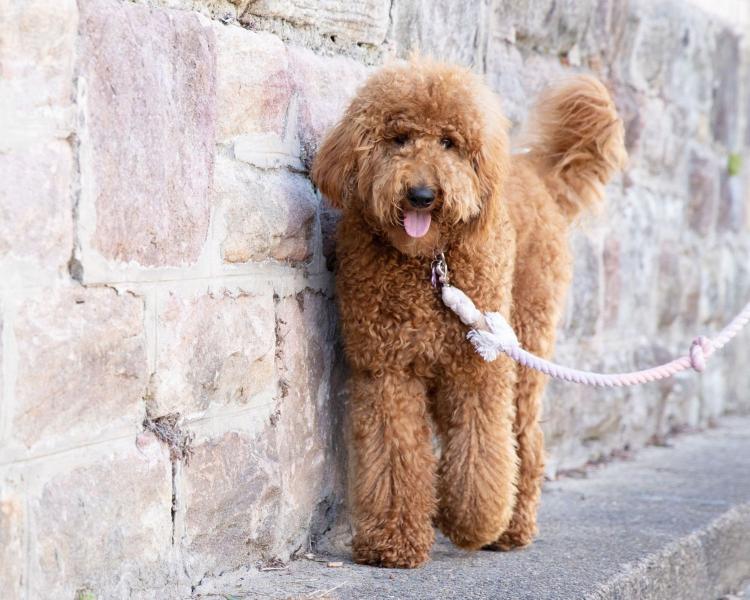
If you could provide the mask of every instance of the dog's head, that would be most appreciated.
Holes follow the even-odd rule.
[[[369,226],[402,252],[412,255],[428,255],[461,236],[480,235],[492,225],[508,163],[507,122],[493,93],[473,74],[462,68],[420,60],[413,60],[407,63],[384,68],[371,77],[355,97],[341,121],[324,140],[312,169],[313,181],[334,206],[345,211],[359,211]]]

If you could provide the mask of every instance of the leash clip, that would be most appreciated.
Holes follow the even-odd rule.
[[[431,282],[433,287],[436,288],[439,286],[450,286],[448,266],[445,257],[444,252],[440,252],[435,254],[432,264],[432,269]]]

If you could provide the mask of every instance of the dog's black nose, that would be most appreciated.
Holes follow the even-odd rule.
[[[434,191],[428,187],[424,186],[410,187],[407,194],[410,204],[416,208],[427,208],[434,202],[435,196]]]

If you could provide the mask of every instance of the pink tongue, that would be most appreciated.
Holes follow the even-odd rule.
[[[431,214],[428,212],[421,212],[410,210],[404,212],[404,226],[408,235],[414,238],[419,238],[424,236],[428,232],[431,221]]]

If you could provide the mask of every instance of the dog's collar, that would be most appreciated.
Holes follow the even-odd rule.
[[[431,283],[434,288],[450,285],[448,265],[446,260],[444,250],[436,251],[434,252],[433,259],[431,266]]]

